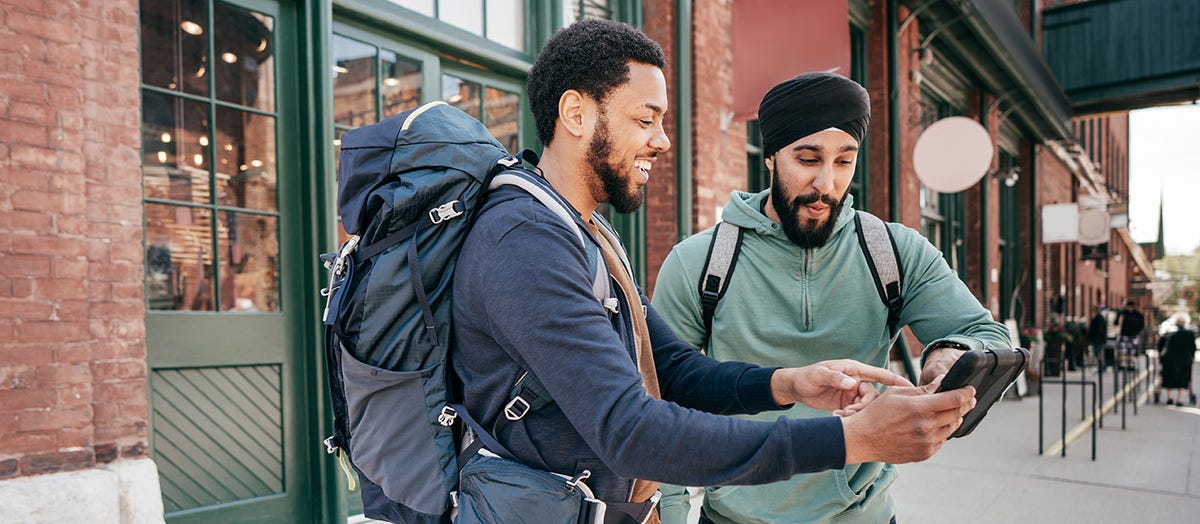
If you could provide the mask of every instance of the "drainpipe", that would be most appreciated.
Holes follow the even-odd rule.
[[[981,299],[985,307],[990,311],[991,307],[988,301],[990,285],[990,259],[988,251],[989,230],[988,217],[988,191],[990,183],[990,174],[986,174],[980,182],[980,219],[981,229],[980,233],[981,267],[982,276],[981,285]],[[988,129],[989,106],[987,102],[987,92],[981,89],[979,104],[980,113],[979,122],[984,128]]]
[[[889,206],[889,220],[893,222],[900,222],[900,164],[899,157],[900,145],[899,134],[900,130],[898,101],[899,77],[897,69],[898,55],[898,14],[899,4],[898,0],[888,0],[887,15],[888,49],[887,59],[888,69],[888,90],[889,94],[888,113],[888,133],[889,145],[888,150],[889,172],[888,186]]]
[[[692,209],[692,158],[693,152],[692,129],[693,108],[692,73],[692,0],[679,0],[675,3],[676,35],[676,75],[675,79],[677,99],[676,118],[676,145],[677,231],[677,241],[681,241],[691,235],[693,222]]]

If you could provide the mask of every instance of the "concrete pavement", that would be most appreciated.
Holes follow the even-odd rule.
[[[1007,398],[996,405],[971,435],[948,442],[936,456],[926,462],[899,466],[900,476],[893,490],[898,506],[897,521],[903,524],[976,523],[1179,523],[1200,524],[1200,408],[1155,405],[1147,387],[1127,387],[1140,403],[1135,416],[1132,403],[1126,404],[1125,430],[1119,412],[1107,412],[1097,433],[1097,460],[1091,460],[1091,434],[1080,405],[1080,385],[1067,385],[1068,434],[1066,457],[1059,456],[1055,445],[1061,438],[1062,387],[1049,376],[1044,384],[1044,449],[1054,454],[1038,455],[1038,400],[1035,383],[1024,399]],[[1113,397],[1112,369],[1106,372],[1102,404]],[[1096,379],[1094,367],[1082,374],[1087,381]],[[1068,373],[1068,380],[1080,380],[1080,371]],[[1192,375],[1200,379],[1200,365],[1195,366]],[[1148,378],[1155,376],[1143,369],[1139,374]]]

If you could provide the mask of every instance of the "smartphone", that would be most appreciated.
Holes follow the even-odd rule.
[[[1026,368],[1030,357],[1029,351],[1023,348],[1012,348],[1008,349],[989,349],[965,351],[947,373],[941,383],[938,392],[951,390],[970,385],[976,388],[975,398],[977,403],[975,407],[963,417],[963,423],[949,438],[963,437],[969,434],[982,420],[992,405],[997,402]]]

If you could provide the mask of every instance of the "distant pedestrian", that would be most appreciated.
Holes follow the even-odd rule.
[[[1181,318],[1176,321],[1178,329],[1167,336],[1164,351],[1160,358],[1163,366],[1162,371],[1162,387],[1167,393],[1167,405],[1183,405],[1188,399],[1194,359],[1196,350],[1195,333],[1187,328],[1185,319]]]
[[[1108,364],[1105,360],[1104,350],[1107,342],[1107,321],[1103,314],[1103,305],[1094,306],[1094,315],[1091,319],[1087,331],[1087,339],[1094,354],[1101,372],[1105,370]]]
[[[1139,337],[1144,328],[1145,323],[1143,314],[1135,308],[1135,302],[1131,300],[1126,302],[1122,311],[1118,313],[1115,323],[1120,326],[1119,330],[1118,347],[1120,351],[1119,360],[1122,368],[1135,366],[1135,355],[1138,345]]]

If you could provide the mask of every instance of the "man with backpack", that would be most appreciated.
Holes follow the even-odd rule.
[[[772,179],[771,188],[758,194],[734,192],[718,226],[684,240],[672,250],[659,272],[653,303],[680,338],[718,360],[746,361],[766,366],[803,366],[830,359],[848,359],[886,367],[890,347],[905,325],[927,346],[922,356],[921,384],[935,385],[965,349],[1012,347],[1005,326],[996,322],[947,265],[939,251],[914,230],[854,210],[848,191],[870,116],[868,92],[855,82],[833,73],[809,73],[782,82],[766,93],[759,108],[764,158]],[[706,487],[701,522],[895,522],[895,505],[888,490],[896,477],[896,467],[882,462],[856,463],[763,486]],[[682,523],[689,509],[689,498],[682,488],[663,489],[663,523]],[[830,413],[818,407],[797,405],[786,412],[789,417],[818,421]],[[750,415],[749,419],[763,420],[776,416]]]
[[[676,338],[636,286],[618,240],[594,209],[603,202],[624,213],[638,208],[655,159],[671,147],[662,127],[668,102],[663,71],[665,61],[661,48],[632,26],[601,20],[586,20],[559,31],[546,44],[529,73],[528,92],[539,136],[545,147],[538,169],[553,193],[567,204],[572,216],[562,217],[521,188],[504,186],[490,193],[463,245],[454,276],[452,365],[461,384],[463,405],[474,421],[468,443],[484,445],[464,458],[457,497],[459,522],[642,522],[656,520],[657,481],[692,484],[756,484],[870,460],[915,461],[931,457],[974,404],[971,388],[938,394],[927,388],[905,387],[907,381],[885,370],[843,359],[784,369],[710,360]],[[850,416],[752,421],[714,415],[775,411],[797,401],[820,409],[854,411]],[[897,386],[877,396],[869,381]]]

